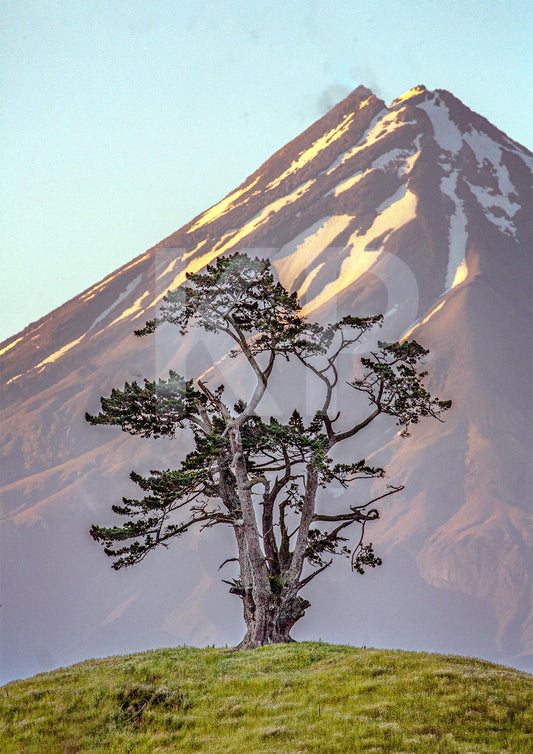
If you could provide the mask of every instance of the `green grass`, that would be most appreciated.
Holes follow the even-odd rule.
[[[177,648],[90,661],[9,684],[0,689],[0,751],[25,754],[92,752],[133,753],[157,752],[251,754],[256,752],[338,754],[389,752],[397,754],[453,753],[475,754],[533,751],[533,677],[515,670],[468,658],[396,651],[355,648],[314,643],[273,646],[242,653],[213,649]]]

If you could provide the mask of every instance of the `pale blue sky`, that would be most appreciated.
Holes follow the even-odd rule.
[[[174,231],[230,191],[280,147],[300,133],[340,97],[362,83],[388,102],[418,83],[449,90],[512,137],[531,148],[531,4],[525,0],[422,0],[415,2],[328,0],[278,0],[260,3],[243,0],[128,0],[0,0],[1,17],[2,187],[2,308],[0,341],[61,304]]]

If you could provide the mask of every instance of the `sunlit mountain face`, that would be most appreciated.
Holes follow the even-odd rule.
[[[342,452],[386,466],[390,481],[406,488],[385,502],[369,536],[385,565],[361,578],[340,560],[306,591],[312,606],[295,631],[295,638],[461,653],[528,667],[532,654],[530,513],[531,509],[531,153],[445,91],[428,91],[420,85],[388,105],[362,86],[265,163],[236,190],[168,238],[2,344],[3,411],[2,652],[6,680],[87,657],[171,644],[236,644],[243,633],[240,601],[229,595],[219,579],[233,577],[230,564],[217,573],[220,562],[234,554],[231,532],[211,530],[180,540],[131,569],[116,573],[88,532],[91,523],[116,523],[109,507],[133,491],[128,473],[175,466],[189,440],[145,440],[124,435],[119,429],[87,426],[83,416],[98,409],[100,396],[128,381],[176,371],[226,385],[228,400],[246,393],[248,377],[238,360],[228,359],[225,341],[193,331],[185,337],[161,327],[156,336],[139,339],[132,332],[153,316],[164,293],[220,255],[240,251],[271,259],[284,286],[299,293],[308,317],[328,322],[345,313],[386,315],[379,339],[414,338],[428,348],[429,389],[454,401],[444,424],[424,422],[405,440],[387,420]],[[284,362],[276,375],[260,412],[282,416],[292,405],[311,413],[315,388]],[[337,396],[340,413],[358,409],[345,387]],[[346,361],[346,380],[352,375],[369,341]],[[351,488],[344,493],[356,500],[369,491]],[[324,492],[323,507],[336,503]]]

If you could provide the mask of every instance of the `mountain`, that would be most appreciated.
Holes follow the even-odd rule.
[[[153,315],[165,292],[220,255],[241,249],[272,260],[284,285],[300,294],[310,317],[327,321],[343,313],[386,314],[380,340],[414,337],[429,349],[429,389],[454,402],[444,424],[423,422],[407,440],[386,422],[349,453],[386,466],[390,479],[406,488],[384,505],[370,537],[384,559],[383,567],[360,578],[339,561],[306,595],[313,605],[295,635],[331,641],[471,654],[527,668],[532,652],[530,511],[531,507],[531,174],[533,155],[447,92],[418,86],[388,105],[362,86],[271,158],[233,192],[165,240],[2,344],[3,414],[2,635],[5,675],[10,678],[90,656],[179,643],[236,643],[241,637],[240,602],[227,595],[216,568],[233,551],[230,533],[213,530],[175,543],[132,569],[115,573],[87,532],[91,523],[113,523],[110,505],[129,492],[128,472],[175,465],[177,452],[171,441],[133,439],[116,429],[86,426],[84,412],[97,410],[100,396],[126,381],[176,371],[240,387],[243,377],[218,340],[193,333],[183,340],[162,328],[151,338],[136,339],[132,331]],[[280,374],[261,410],[269,415],[302,398],[301,386]]]

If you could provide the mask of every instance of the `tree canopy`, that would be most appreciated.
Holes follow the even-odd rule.
[[[380,415],[393,416],[403,436],[426,415],[439,420],[452,403],[432,396],[422,382],[428,373],[422,367],[428,351],[414,341],[383,343],[360,359],[362,373],[348,382],[351,388],[367,398],[365,414],[352,418],[349,410],[333,411],[335,393],[343,376],[340,355],[353,352],[365,334],[382,323],[382,315],[364,317],[348,316],[323,326],[304,317],[296,294],[287,292],[276,278],[270,262],[239,253],[222,257],[199,273],[188,273],[186,283],[167,294],[157,317],[135,333],[145,337],[166,323],[176,326],[183,337],[191,327],[228,336],[234,344],[229,357],[242,356],[255,381],[252,390],[231,406],[224,398],[224,385],[213,386],[198,378],[186,378],[171,370],[167,379],[127,383],[101,400],[101,413],[85,417],[92,424],[118,425],[126,432],[143,437],[179,437],[186,432],[194,444],[177,469],[153,470],[146,478],[132,470],[130,477],[144,493],[137,499],[123,498],[121,505],[111,506],[122,522],[112,527],[93,525],[91,532],[118,569],[140,562],[150,551],[195,527],[230,526],[235,536],[236,553],[224,562],[238,562],[238,574],[228,582],[231,592],[241,597],[247,632],[239,647],[248,648],[291,639],[290,632],[310,604],[299,592],[331,564],[335,555],[347,555],[355,572],[382,564],[371,543],[365,541],[366,526],[379,517],[377,501],[402,489],[390,484],[376,498],[347,506],[344,511],[324,512],[319,503],[322,491],[333,484],[349,489],[357,480],[385,477],[384,469],[367,464],[364,459],[342,464],[335,459],[335,447],[359,434]],[[310,421],[294,408],[283,420],[261,415],[260,405],[275,369],[287,373],[298,364],[310,374],[322,390]],[[348,528],[357,526],[357,536],[348,538]]]

